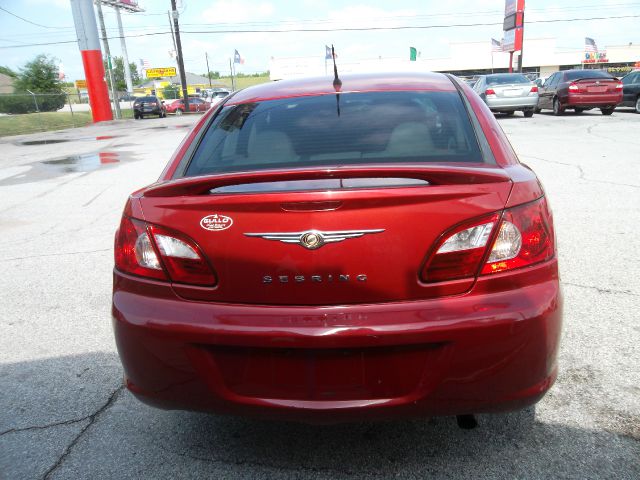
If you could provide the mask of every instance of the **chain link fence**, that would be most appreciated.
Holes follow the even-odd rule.
[[[36,93],[28,92],[24,93],[0,94],[0,137],[4,136],[25,134],[86,126],[92,122],[92,116],[87,96],[63,91],[59,93]],[[133,97],[120,100],[120,107],[124,118],[132,118]]]

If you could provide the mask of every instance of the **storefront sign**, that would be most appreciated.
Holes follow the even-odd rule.
[[[154,78],[171,77],[176,76],[176,67],[165,67],[163,68],[152,68],[146,70],[146,78]]]

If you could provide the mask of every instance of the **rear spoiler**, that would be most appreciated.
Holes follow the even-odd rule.
[[[148,197],[170,197],[190,195],[208,195],[212,189],[232,185],[267,182],[302,180],[361,178],[403,178],[424,180],[432,185],[476,184],[510,182],[510,177],[504,169],[495,167],[436,164],[438,165],[378,166],[351,166],[323,168],[289,169],[270,170],[246,172],[239,172],[183,178],[155,183],[151,185],[144,191],[143,196]]]

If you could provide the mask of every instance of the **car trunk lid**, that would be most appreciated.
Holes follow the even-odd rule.
[[[215,270],[219,282],[212,288],[173,284],[176,293],[187,299],[220,302],[277,305],[326,305],[404,301],[462,293],[470,288],[474,278],[434,284],[423,284],[418,276],[427,254],[444,232],[467,220],[488,215],[504,208],[512,184],[504,169],[479,165],[463,166],[449,165],[374,167],[351,167],[265,171],[184,178],[150,186],[140,199],[145,221],[179,230],[196,242]]]

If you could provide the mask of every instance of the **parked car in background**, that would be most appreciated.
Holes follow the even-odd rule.
[[[157,96],[145,96],[136,98],[133,104],[134,118],[137,119],[141,119],[145,116],[152,115],[156,115],[160,118],[166,117],[166,109],[163,101],[161,101]]]
[[[605,71],[590,69],[583,70],[569,70],[556,72],[549,77],[540,90],[537,111],[544,109],[551,109],[555,115],[562,115],[567,108],[572,109],[577,113],[599,107],[603,115],[611,115],[616,107],[622,100],[623,85],[620,81]]]
[[[189,112],[205,112],[211,107],[211,103],[200,98],[194,97],[189,97]],[[182,115],[186,111],[183,99],[177,99],[167,104],[166,107],[167,113],[172,113],[176,115]]]
[[[231,93],[230,90],[223,88],[213,88],[209,89],[202,90],[202,97],[207,99],[213,104],[217,103],[222,99],[227,97]]]
[[[480,76],[475,84],[473,88],[485,102],[491,111],[512,114],[516,111],[522,111],[525,117],[532,117],[536,106],[538,102],[538,86],[524,75],[519,73],[501,73]]]
[[[460,415],[459,424],[470,425],[469,413],[510,411],[536,403],[555,382],[562,317],[562,304],[553,220],[545,192],[533,171],[521,164],[498,123],[479,98],[453,75],[418,73],[343,76],[341,93],[329,77],[273,82],[241,90],[213,116],[213,108],[194,128],[155,183],[134,193],[126,203],[116,237],[112,314],[117,347],[124,367],[125,385],[138,399],[160,408],[201,410],[316,422],[334,422],[402,416]]]
[[[640,70],[631,72],[622,78],[621,82],[623,86],[623,93],[622,106],[634,107],[636,113],[640,113]]]

